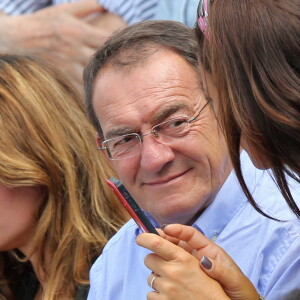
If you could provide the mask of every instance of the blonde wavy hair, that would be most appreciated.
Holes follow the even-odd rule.
[[[38,260],[38,264],[46,275],[45,282],[47,287],[42,299],[57,299],[61,296],[73,298],[78,285],[88,283],[88,272],[94,260],[100,253],[105,243],[128,218],[120,204],[103,181],[114,173],[99,154],[95,145],[95,131],[85,116],[83,100],[65,77],[57,70],[38,58],[14,55],[0,55],[0,182],[9,187],[37,186],[42,188],[44,197],[37,222],[36,236],[33,242],[33,250]],[[0,289],[7,287],[9,280],[4,270],[10,269],[7,264],[25,264],[14,258],[7,261],[7,256],[10,252],[0,252]]]

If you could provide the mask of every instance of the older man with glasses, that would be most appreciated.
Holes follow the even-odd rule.
[[[211,105],[201,83],[200,68],[197,55],[200,51],[197,45],[193,31],[182,24],[169,21],[150,21],[131,26],[114,35],[94,55],[84,72],[85,94],[88,113],[98,132],[97,139],[98,149],[105,155],[123,183],[156,227],[174,223],[191,225],[225,249],[260,291],[267,294],[280,280],[279,272],[287,263],[285,254],[279,255],[282,245],[273,240],[274,234],[287,242],[285,252],[290,254],[289,263],[293,265],[296,260],[295,248],[300,239],[295,239],[300,226],[290,220],[283,224],[259,214],[248,202],[234,174],[225,141]],[[137,245],[136,240],[140,232],[136,224],[131,220],[110,240],[91,270],[91,287],[89,299],[113,300],[124,299],[185,299],[197,290],[197,299],[229,299],[224,291],[212,296],[211,287],[221,286],[202,271],[196,257],[156,235],[156,249],[165,244],[171,253],[163,257],[151,254],[149,250]],[[242,168],[250,190],[257,201],[264,204],[263,211],[275,219],[291,220],[292,215],[269,175],[255,168],[243,152],[242,157]],[[274,278],[270,273],[271,269],[277,274]],[[176,291],[181,286],[181,293]],[[273,209],[274,198],[276,205]]]

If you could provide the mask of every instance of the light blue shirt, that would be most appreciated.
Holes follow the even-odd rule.
[[[240,187],[234,172],[232,172],[214,200],[193,225],[199,228],[208,237],[213,240],[225,250],[235,261],[261,294],[268,300],[280,300],[290,291],[300,286],[300,220],[295,217],[287,205],[267,171],[262,171],[254,168],[247,155],[243,152],[242,159],[243,173],[249,188],[261,209],[269,215],[287,222],[279,222],[271,220],[257,213],[249,203]],[[94,264],[90,272],[91,287],[88,300],[145,300],[147,293],[151,290],[147,283],[147,278],[151,271],[144,266],[144,258],[150,251],[139,246],[134,242],[139,230],[133,220],[129,220],[108,243],[105,247],[102,254]],[[296,202],[300,205],[300,185],[292,182],[291,186]]]

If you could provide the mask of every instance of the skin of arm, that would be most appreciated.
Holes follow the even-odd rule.
[[[258,300],[259,296],[253,285],[249,280],[225,251],[207,238],[193,227],[177,224],[172,224],[164,227],[164,229],[159,231],[161,237],[145,233],[139,235],[136,240],[137,244],[154,252],[145,257],[145,265],[160,277],[155,279],[155,289],[168,300],[185,299],[208,299],[212,300],[217,299],[221,300],[225,299],[242,300]],[[203,256],[208,257],[212,265],[210,269],[206,269],[200,262]],[[149,275],[148,284],[151,280],[154,275]],[[151,292],[149,299],[161,299],[152,297]]]
[[[82,89],[82,77],[83,69],[96,47],[101,46],[109,35],[118,28],[124,27],[126,24],[118,17],[112,14],[104,13],[104,10],[96,1],[90,0],[71,3],[67,3],[55,6],[47,7],[29,15],[11,16],[6,15],[2,12],[0,15],[0,51],[3,53],[14,53],[32,55],[37,55],[47,59],[64,71],[75,86],[81,91]]]

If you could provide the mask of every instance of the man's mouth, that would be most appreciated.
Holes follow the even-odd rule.
[[[185,171],[180,173],[176,174],[163,178],[159,178],[159,179],[147,182],[145,184],[150,186],[161,185],[172,182],[173,181],[183,176],[191,170],[192,169],[189,169]]]

